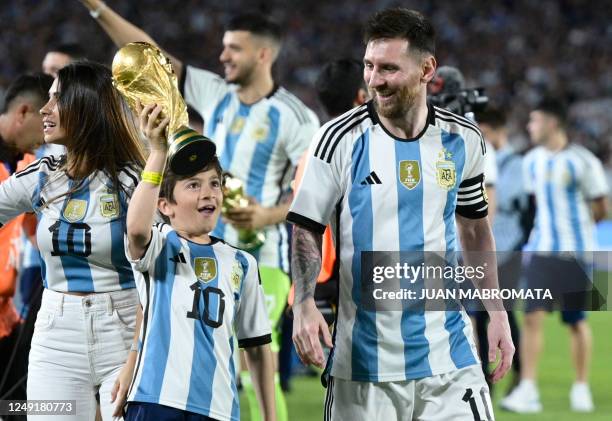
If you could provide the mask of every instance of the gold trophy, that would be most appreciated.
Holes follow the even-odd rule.
[[[154,45],[144,42],[133,42],[125,45],[115,54],[112,64],[113,85],[123,96],[131,108],[135,111],[137,99],[144,106],[150,104],[157,104],[162,106],[162,111],[160,119],[169,116],[170,120],[166,130],[166,135],[169,144],[168,157],[170,168],[175,174],[183,175],[195,173],[206,165],[214,155],[216,150],[215,144],[209,139],[188,127],[188,119],[187,108],[178,88],[177,79],[169,59]]]
[[[233,209],[249,206],[249,201],[244,191],[244,184],[240,179],[233,177],[228,173],[224,173],[224,179],[222,213],[224,214]],[[265,243],[265,233],[259,230],[247,229],[238,229],[238,242],[235,246],[246,251],[252,252],[260,248]]]

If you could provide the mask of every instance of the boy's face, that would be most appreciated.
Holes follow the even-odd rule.
[[[222,198],[221,179],[215,169],[200,172],[191,177],[178,181],[174,188],[174,204],[164,198],[159,199],[159,210],[169,218],[174,229],[188,237],[194,237],[206,235],[214,229],[220,214]]]

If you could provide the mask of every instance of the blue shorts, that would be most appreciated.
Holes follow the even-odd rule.
[[[203,415],[159,404],[143,402],[130,402],[124,418],[125,421],[215,421],[214,419]]]

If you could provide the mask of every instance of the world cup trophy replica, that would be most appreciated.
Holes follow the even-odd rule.
[[[177,78],[169,59],[154,45],[144,42],[133,42],[125,45],[115,54],[112,64],[113,85],[123,96],[132,110],[136,110],[137,100],[143,105],[155,104],[163,106],[159,119],[169,116],[169,122],[166,131],[169,146],[168,153],[169,168],[176,174],[181,175],[192,174],[203,168],[215,154],[216,148],[214,143],[209,139],[188,127],[188,117],[186,105],[178,89]]]
[[[249,201],[244,191],[244,184],[240,179],[233,177],[228,173],[224,173],[224,179],[222,213],[227,214],[230,210],[248,206]],[[260,230],[248,229],[238,229],[238,242],[235,246],[246,251],[251,252],[255,251],[261,247],[265,241],[265,233]]]

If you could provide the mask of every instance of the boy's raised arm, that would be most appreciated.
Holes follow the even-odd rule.
[[[157,124],[155,122],[163,107],[152,104],[139,109],[140,130],[149,140],[151,150],[144,169],[141,180],[133,194],[128,208],[127,219],[128,253],[132,259],[138,259],[142,257],[151,238],[151,229],[157,207],[161,181],[165,166],[167,154],[167,142],[164,135],[164,130],[170,120],[167,116]]]

